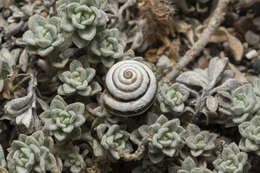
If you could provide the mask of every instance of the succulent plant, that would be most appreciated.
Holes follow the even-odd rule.
[[[258,98],[259,96],[260,98],[260,79],[258,78],[254,80],[253,83],[253,88],[254,92]]]
[[[192,157],[197,157],[201,155],[202,154],[206,156],[208,155],[209,156],[212,154],[208,152],[210,151],[216,147],[215,142],[216,137],[217,139],[217,135],[208,131],[205,130],[201,131],[199,127],[193,124],[189,124],[187,128],[186,135],[187,137],[185,138],[186,144],[191,150],[190,149]]]
[[[8,167],[9,171],[13,173],[38,173],[57,172],[57,166],[55,157],[51,151],[51,149],[53,146],[53,141],[51,137],[48,137],[44,135],[42,131],[38,131],[29,136],[27,136],[22,134],[20,135],[18,140],[14,140],[12,143],[10,148],[8,148],[9,153],[8,153],[7,157]]]
[[[246,121],[239,125],[239,131],[242,137],[239,144],[239,148],[244,151],[248,152],[255,151],[256,153],[256,154],[260,155],[260,116],[256,116],[250,121]]]
[[[28,76],[32,79],[28,82],[27,94],[23,97],[13,99],[7,102],[4,107],[5,114],[2,119],[12,120],[10,121],[16,121],[14,122],[18,125],[26,126],[27,130],[32,130],[31,133],[36,130],[35,129],[34,124],[39,124],[39,120],[37,114],[35,110],[36,106],[36,96],[35,89],[37,84],[35,76],[31,74],[31,75]]]
[[[119,151],[121,150],[128,153],[132,151],[133,150],[131,145],[129,141],[129,136],[128,132],[124,131],[125,130],[120,129],[120,126],[116,124],[110,126],[106,124],[101,124],[96,128],[98,136],[101,142],[100,142],[103,147],[111,154],[113,158],[117,160],[121,158],[120,157]]]
[[[120,40],[119,32],[117,29],[113,28],[114,29],[107,29],[97,34],[97,38],[96,38],[91,42],[90,46],[90,50],[92,54],[91,56],[90,54],[89,60],[91,63],[95,63],[102,62],[106,67],[110,67],[114,64],[115,60],[121,58],[124,54],[124,48],[125,46],[121,39]]]
[[[95,36],[99,31],[103,29],[108,20],[107,14],[101,9],[101,7],[102,1],[88,0],[75,0],[71,1],[65,0],[59,0],[57,3],[58,9],[58,13],[62,20],[61,21],[61,26],[63,30],[67,32],[72,33],[72,39],[74,43],[78,48],[82,48],[86,46]]]
[[[64,140],[67,138],[72,139],[77,138],[81,135],[81,130],[80,126],[84,123],[86,118],[84,117],[85,105],[82,103],[78,102],[71,104],[68,105],[63,99],[63,98],[57,95],[51,102],[49,110],[44,111],[40,116],[40,117],[44,123],[44,128],[51,132],[50,133],[54,135],[57,140],[60,141]]]
[[[47,19],[42,16],[36,14],[35,16],[30,17],[28,24],[29,30],[25,32],[23,36],[23,40],[28,46],[30,52],[34,54],[37,54],[43,57],[48,55],[52,52],[58,50],[56,49],[61,49],[65,42],[64,36],[61,32],[60,27],[60,18],[56,17],[52,17],[48,19]]]
[[[247,173],[250,167],[250,166],[247,160],[248,160],[248,156],[247,153],[243,152],[240,152],[239,148],[238,147],[235,143],[232,143],[228,145],[225,145],[222,152],[218,157],[213,163],[216,172],[219,173]]]
[[[15,66],[16,65],[17,57],[12,54],[12,52],[9,52],[9,50],[5,48],[2,48],[0,51],[0,93],[3,90],[4,86],[4,80],[7,74],[12,74],[13,72],[13,66]]]
[[[182,163],[181,168],[180,167],[177,171],[177,173],[213,173],[212,171],[206,168],[201,166],[199,168],[196,163],[191,157],[187,157]]]
[[[5,158],[4,152],[2,147],[0,143],[0,173],[8,173],[8,171],[6,169],[7,164]]]
[[[108,112],[107,111],[103,106],[96,106],[92,104],[90,104],[86,106],[89,113],[95,116],[96,117],[92,124],[92,128],[98,126],[100,124],[107,124],[109,125],[118,124],[119,120],[119,118],[114,116]]]
[[[155,165],[148,160],[144,160],[140,163],[142,163],[141,165],[137,167],[132,170],[132,173],[162,173],[165,171],[160,167],[157,166],[159,165]]]
[[[92,96],[96,94],[102,90],[101,86],[95,81],[93,81],[93,77],[94,78],[96,73],[95,69],[91,68],[84,68],[81,62],[76,60],[75,60],[71,62],[70,67],[70,71],[66,71],[59,75],[59,79],[64,83],[58,88],[58,94],[61,95],[71,95],[75,93],[78,93],[79,95],[86,96]]]
[[[85,167],[85,163],[84,160],[80,154],[75,153],[72,153],[68,154],[64,162],[64,167],[69,167],[71,172],[72,173],[80,173],[83,169]]]
[[[163,115],[161,115],[153,124],[149,125],[144,125],[133,131],[131,135],[131,139],[137,143],[145,138],[151,138],[148,147],[148,154],[149,158],[152,163],[158,163],[162,161],[163,160],[165,156],[172,157],[177,155],[180,151],[180,150],[184,145],[184,140],[185,130],[180,124],[180,123],[179,119],[176,119],[168,120],[168,118]]]
[[[166,113],[171,111],[176,112],[183,112],[185,108],[185,100],[186,102],[190,94],[189,89],[184,85],[177,83],[174,84],[170,86],[166,84],[160,87],[158,95],[158,100],[160,104],[160,108],[162,112]]]
[[[149,127],[151,132],[152,132],[152,141],[149,145],[149,156],[150,160],[154,163],[158,163],[159,162],[166,156],[172,157],[178,154],[184,143],[183,139],[182,139],[185,132],[185,130],[180,124],[180,123],[179,119],[176,119],[168,120],[165,116],[161,115],[154,124],[153,124]]]
[[[202,112],[203,108],[207,107],[210,111],[211,104],[207,104],[205,103],[210,103],[209,99],[214,100],[212,99],[211,99],[217,84],[225,77],[224,74],[226,73],[224,73],[228,64],[228,58],[223,58],[215,57],[210,60],[210,61],[207,69],[194,69],[193,71],[189,71],[181,73],[177,78],[176,81],[185,85],[189,87],[193,87],[196,86],[199,93],[201,93],[199,97],[197,98],[196,109],[197,112]],[[216,102],[213,102],[214,105],[218,106]]]
[[[251,84],[245,84],[232,91],[231,96],[231,105],[228,105],[224,107],[223,106],[218,110],[221,112],[225,114],[230,116],[230,117],[234,123],[242,123],[242,122],[247,120],[259,109],[259,105],[257,104],[256,103],[256,96],[254,92],[253,88]]]

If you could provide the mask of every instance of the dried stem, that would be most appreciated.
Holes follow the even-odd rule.
[[[133,153],[132,154],[130,153],[124,152],[123,150],[119,150],[120,155],[123,159],[127,161],[140,160],[143,158],[143,153],[144,155],[145,149],[147,147],[145,147],[150,140],[151,142],[151,136],[148,135],[148,136],[144,138],[138,146],[137,150]]]
[[[225,10],[230,0],[219,0],[218,4],[213,14],[207,27],[203,32],[199,40],[195,43],[191,49],[186,52],[186,53],[178,63],[173,69],[173,70],[164,77],[161,82],[168,82],[175,79],[175,78],[183,68],[191,62],[203,49],[208,44],[210,36],[214,33],[221,23],[223,21],[225,13]]]

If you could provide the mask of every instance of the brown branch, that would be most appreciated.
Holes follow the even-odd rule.
[[[225,10],[230,0],[219,0],[219,1],[215,10],[212,17],[211,18],[207,27],[203,32],[199,40],[195,43],[191,49],[186,52],[186,53],[181,59],[173,68],[173,70],[166,75],[162,80],[161,82],[168,82],[175,79],[175,78],[185,66],[189,64],[205,47],[208,44],[210,36],[213,34],[220,25],[224,18],[225,12]]]

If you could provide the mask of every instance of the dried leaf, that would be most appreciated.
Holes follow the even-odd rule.
[[[235,60],[238,62],[240,62],[242,60],[244,52],[244,48],[240,40],[233,36],[227,31],[226,32],[227,40],[229,44],[228,44],[233,55]]]
[[[233,64],[229,63],[229,66],[231,69],[235,74],[235,79],[241,82],[242,83],[247,83],[248,81],[244,75],[244,74],[239,71]]]
[[[219,29],[215,31],[214,34],[212,34],[209,40],[210,43],[221,43],[227,41],[226,32],[223,30]],[[207,26],[205,25],[200,25],[202,26],[198,26],[195,31],[195,34],[197,38],[200,38],[201,35],[205,28],[206,30]]]

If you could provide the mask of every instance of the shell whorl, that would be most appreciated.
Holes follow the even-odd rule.
[[[137,61],[131,60],[122,61],[117,63],[111,67],[106,76],[105,82],[106,84],[106,90],[103,95],[103,103],[107,110],[111,113],[120,116],[128,117],[137,115],[141,114],[147,110],[152,104],[156,95],[157,87],[157,82],[155,76],[149,67],[142,63]]]

